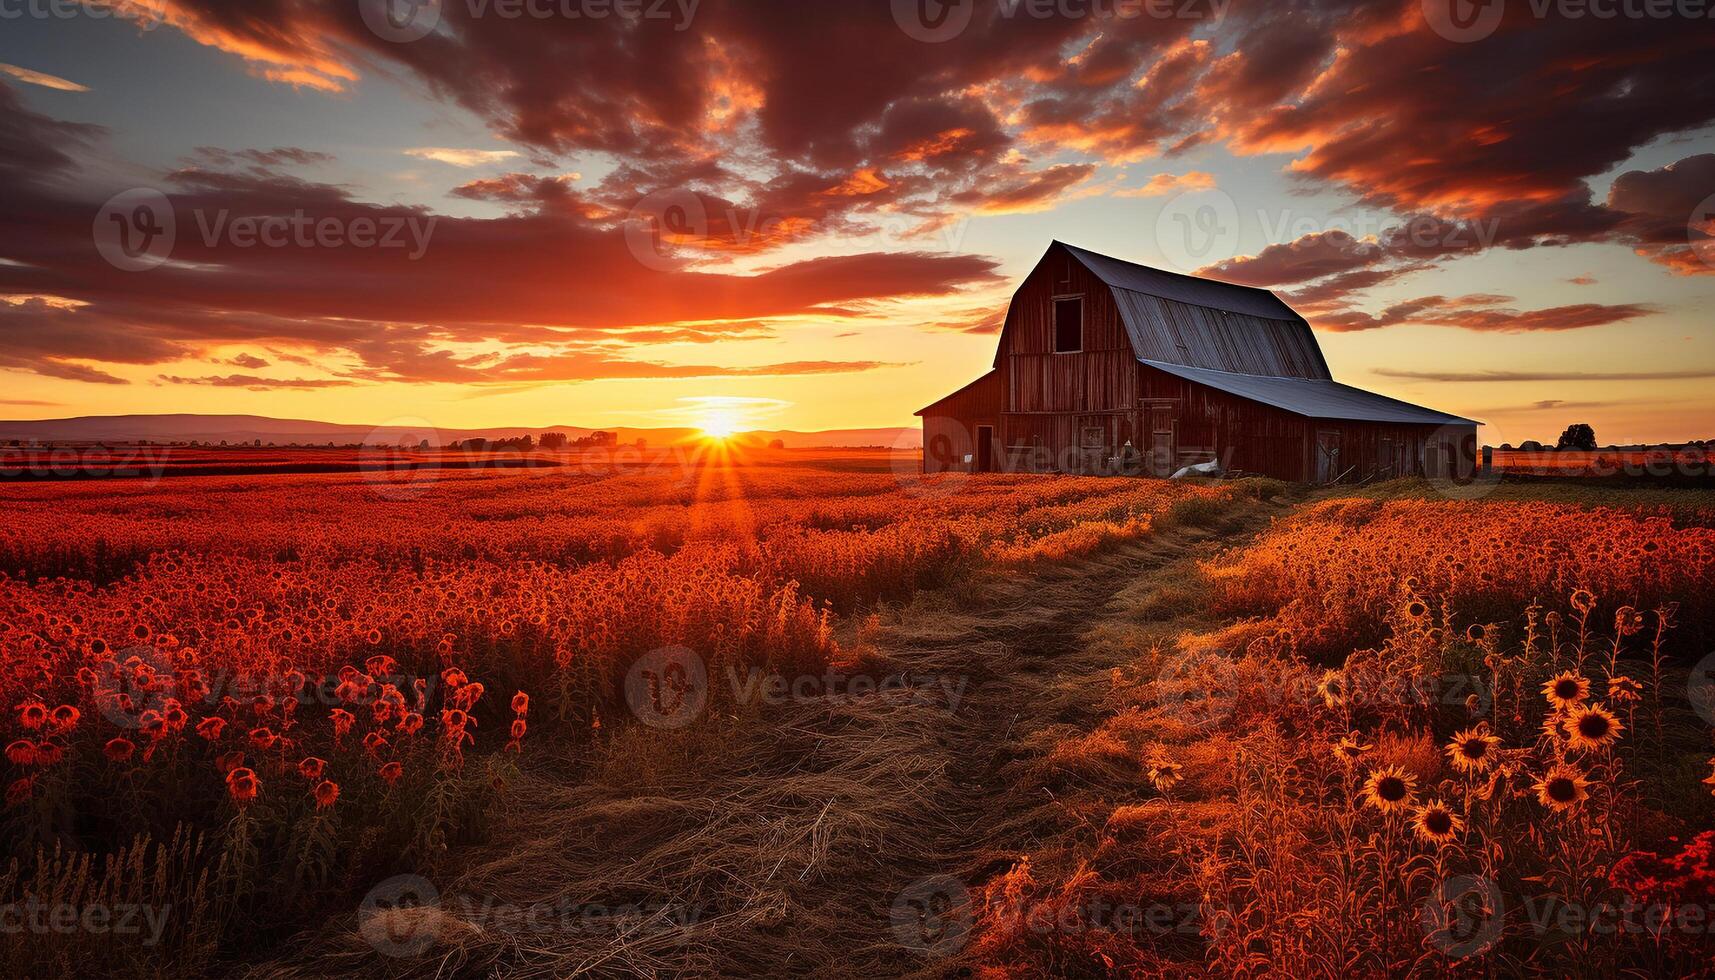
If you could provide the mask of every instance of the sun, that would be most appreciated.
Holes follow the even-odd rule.
[[[726,412],[715,412],[706,416],[700,424],[701,431],[707,437],[717,440],[726,440],[737,434],[739,430],[739,422],[734,414]]]

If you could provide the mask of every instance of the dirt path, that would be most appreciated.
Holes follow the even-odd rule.
[[[433,927],[441,973],[517,977],[745,974],[843,976],[944,975],[968,964],[966,900],[1064,822],[1062,808],[1043,772],[1043,749],[1056,729],[1088,730],[1117,651],[1087,640],[1102,627],[1137,615],[1137,602],[1174,563],[1254,534],[1278,508],[1259,505],[1213,529],[1178,527],[1079,561],[978,577],[961,589],[925,594],[864,637],[879,656],[864,672],[879,681],[901,675],[909,686],[872,693],[784,700],[672,733],[630,725],[601,750],[535,754],[487,843],[458,853],[436,890],[443,914]],[[420,975],[422,960],[375,960],[372,945],[352,936],[309,972],[357,965]]]

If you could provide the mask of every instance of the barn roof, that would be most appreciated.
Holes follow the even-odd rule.
[[[1332,377],[1308,323],[1285,303],[1268,290],[1164,271],[1106,256],[1062,242],[1055,242],[1111,289],[1134,352],[1141,359],[1214,370],[1282,377],[1328,379]]]
[[[1230,394],[1310,418],[1412,424],[1479,424],[1471,420],[1446,414],[1326,379],[1270,377],[1197,368],[1168,362],[1144,359],[1143,363],[1159,370]]]

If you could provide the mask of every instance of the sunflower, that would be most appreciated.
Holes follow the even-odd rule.
[[[1395,766],[1389,766],[1372,771],[1368,777],[1361,792],[1364,801],[1384,813],[1390,813],[1405,809],[1410,805],[1415,789],[1416,777]]]
[[[1708,763],[1711,767],[1711,774],[1700,782],[1715,787],[1715,758],[1711,758]],[[1712,795],[1715,795],[1715,789],[1711,790]]]
[[[1361,733],[1354,730],[1343,737],[1335,743],[1334,750],[1337,756],[1348,765],[1353,764],[1366,752],[1374,747],[1371,743],[1363,741]]]
[[[1317,686],[1317,692],[1329,708],[1338,708],[1347,704],[1351,692],[1345,677],[1339,671],[1325,670]]]
[[[1166,760],[1158,760],[1153,763],[1148,771],[1148,777],[1151,783],[1158,792],[1167,793],[1183,779],[1183,771],[1177,763]]]
[[[1563,727],[1568,739],[1568,744],[1574,748],[1590,750],[1607,747],[1617,740],[1624,727],[1616,717],[1599,703],[1577,706],[1564,721]]]
[[[1444,749],[1451,763],[1460,770],[1467,773],[1477,773],[1485,771],[1492,766],[1494,759],[1494,749],[1500,742],[1499,738],[1491,734],[1486,724],[1481,723],[1454,734]]]
[[[1564,671],[1543,684],[1542,692],[1552,706],[1559,711],[1565,711],[1582,702],[1588,697],[1590,688],[1589,681],[1574,671]]]
[[[1587,788],[1589,783],[1580,770],[1565,764],[1556,764],[1538,781],[1532,785],[1537,793],[1539,801],[1545,806],[1557,811],[1569,810],[1588,798]]]
[[[1447,844],[1464,831],[1465,821],[1438,799],[1430,799],[1416,810],[1411,820],[1413,831],[1420,840],[1437,846]]]

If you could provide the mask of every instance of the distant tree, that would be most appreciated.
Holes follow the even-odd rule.
[[[1504,443],[1499,447],[1500,451],[1507,452],[1514,451],[1514,446],[1509,443]]]
[[[1598,447],[1593,429],[1590,425],[1583,423],[1577,423],[1567,427],[1560,437],[1556,448],[1562,450],[1595,451]]]
[[[545,451],[560,451],[565,449],[569,438],[564,433],[554,432],[543,433],[539,441],[540,448]]]
[[[786,447],[783,439],[777,438],[772,440],[768,444],[768,448],[775,450],[782,450]]]
[[[646,438],[639,437],[635,443],[635,447],[639,450],[647,449],[648,443]]]
[[[421,439],[417,448],[421,451],[427,451],[432,447],[428,439]]]
[[[1534,440],[1526,440],[1519,445],[1518,449],[1522,452],[1541,452],[1545,448],[1541,442]]]

